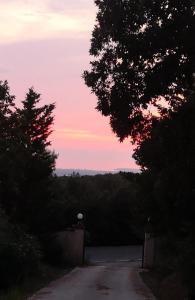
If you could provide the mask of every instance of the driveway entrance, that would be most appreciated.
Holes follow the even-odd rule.
[[[141,263],[141,247],[134,246],[136,247],[109,247],[87,248],[86,251],[86,257],[89,261],[89,264],[84,267],[78,267],[62,278],[52,283],[47,287],[38,292],[38,293],[29,299],[34,300],[147,300],[154,300],[154,298],[148,289],[142,281],[139,274]]]

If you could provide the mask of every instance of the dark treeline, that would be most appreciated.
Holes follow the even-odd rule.
[[[76,216],[80,212],[82,212],[84,216],[84,222],[86,230],[86,242],[90,245],[126,245],[139,243],[143,238],[143,232],[140,230],[143,223],[136,227],[135,225],[136,221],[137,208],[138,180],[139,174],[127,173],[120,173],[118,174],[111,174],[91,176],[84,176],[74,175],[70,177],[61,177],[55,178],[56,184],[56,193],[57,197],[54,202],[53,210],[55,226],[58,225],[58,229],[68,227],[77,222]]]

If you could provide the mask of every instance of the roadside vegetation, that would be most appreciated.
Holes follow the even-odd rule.
[[[9,286],[9,288],[5,289],[1,289],[0,296],[0,300],[26,300],[33,294],[39,290],[46,286],[52,281],[56,280],[63,276],[72,269],[68,268],[65,269],[60,267],[49,265],[50,264],[41,263],[39,268],[39,272],[34,276],[28,277],[22,281],[21,281],[14,285]]]

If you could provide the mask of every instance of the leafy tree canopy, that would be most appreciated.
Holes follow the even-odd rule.
[[[153,0],[149,1],[145,0],[96,0],[95,2],[98,8],[96,23],[92,36],[90,54],[95,58],[91,63],[91,71],[84,71],[84,78],[86,83],[98,97],[97,109],[105,116],[110,116],[110,122],[113,130],[121,140],[129,136],[135,141],[148,135],[148,130],[151,126],[153,119],[150,113],[150,107],[156,107],[162,117],[166,112],[167,108],[173,110],[182,102],[188,91],[193,86],[193,76],[195,60],[195,46],[193,39],[195,32],[195,13],[194,0]]]

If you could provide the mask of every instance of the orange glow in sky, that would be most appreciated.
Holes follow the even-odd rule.
[[[54,131],[51,137],[52,141],[52,147],[59,155],[57,161],[57,168],[73,168],[107,170],[119,168],[137,168],[132,157],[132,147],[128,140],[121,144],[111,131],[108,119],[103,117],[95,110],[96,98],[85,85],[81,77],[83,70],[88,68],[90,59],[89,52],[91,33],[95,22],[96,10],[93,0],[0,0],[0,26],[1,30],[0,43],[0,80],[8,80],[12,93],[22,100],[29,87],[33,86],[42,96],[43,103],[56,102]]]

